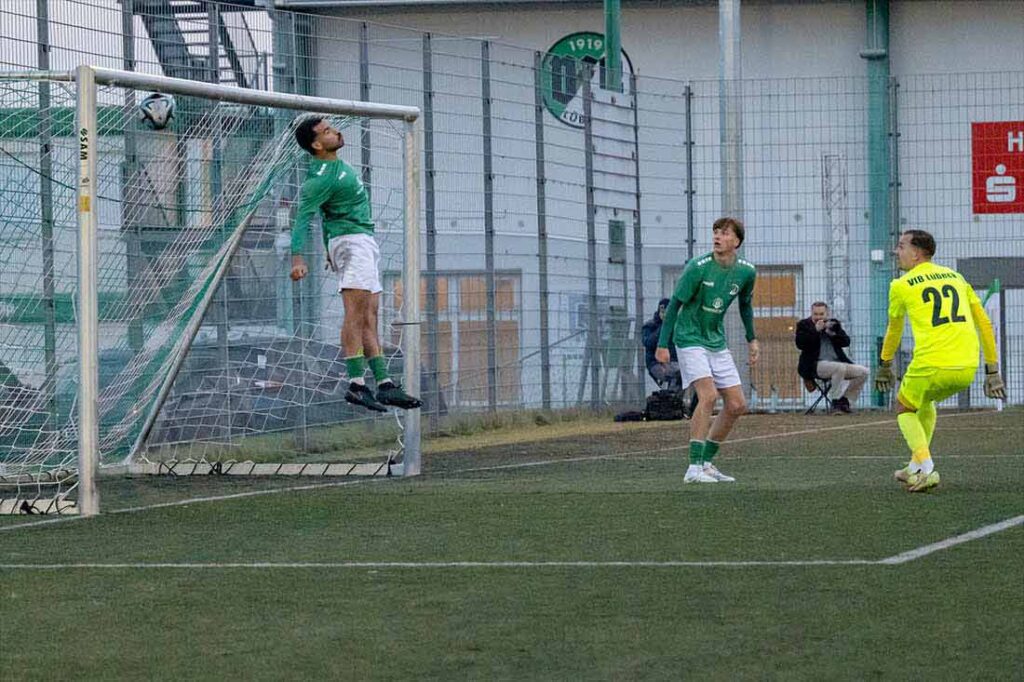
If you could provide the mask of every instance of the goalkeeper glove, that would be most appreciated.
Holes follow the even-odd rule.
[[[998,364],[990,364],[986,363],[985,367],[986,373],[984,385],[984,393],[987,398],[1006,400],[1005,385],[999,373]]]
[[[886,393],[892,388],[894,381],[892,366],[892,360],[888,361],[880,360],[875,376],[874,385],[876,391],[882,393]]]

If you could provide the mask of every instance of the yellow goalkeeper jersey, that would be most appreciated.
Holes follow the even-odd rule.
[[[974,290],[957,271],[925,261],[891,283],[889,294],[889,319],[909,317],[915,342],[913,357],[913,365],[941,368],[977,367],[979,360],[979,342],[971,307],[982,306]]]

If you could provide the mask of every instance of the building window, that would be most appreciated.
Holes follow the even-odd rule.
[[[794,343],[796,325],[800,317],[798,301],[802,300],[801,293],[803,271],[800,265],[759,265],[753,300],[755,325],[762,350],[761,360],[753,370],[751,380],[760,397],[766,399],[774,393],[779,399],[801,399],[802,384],[797,374],[799,352]]]
[[[486,275],[480,271],[439,272],[435,278],[437,293],[436,355],[432,357],[428,325],[421,324],[421,350],[424,373],[429,374],[432,368],[436,367],[440,389],[448,406],[483,406],[487,404],[489,379],[488,354]],[[521,368],[519,363],[521,343],[521,272],[497,272],[495,276],[494,306],[495,324],[496,391],[498,403],[505,405],[515,405],[521,403]],[[401,274],[385,273],[385,299],[382,314],[384,329],[390,329],[390,340],[395,345],[399,344],[402,327],[390,324],[398,318],[403,296]],[[427,310],[427,275],[421,277],[420,305],[423,320]]]

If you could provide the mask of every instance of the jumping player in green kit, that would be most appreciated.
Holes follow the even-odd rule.
[[[754,265],[736,255],[745,233],[742,221],[724,216],[713,224],[713,252],[690,260],[679,279],[666,311],[655,359],[666,363],[669,359],[669,342],[677,347],[678,362],[685,387],[692,386],[700,398],[692,417],[688,468],[684,476],[685,483],[735,482],[734,478],[719,471],[712,461],[738,417],[746,412],[746,403],[736,365],[727,346],[723,328],[725,312],[734,299],[739,298],[739,310],[748,343],[750,366],[757,364],[760,348],[754,332],[752,303],[756,273]],[[719,395],[723,398],[723,408],[712,424],[712,412]]]
[[[408,395],[388,374],[377,331],[381,286],[379,272],[380,251],[374,237],[374,229],[368,196],[356,170],[337,156],[337,150],[344,146],[344,137],[322,117],[307,117],[295,129],[296,142],[312,156],[302,189],[291,235],[291,280],[299,281],[309,273],[302,254],[311,219],[318,211],[322,213],[323,240],[331,269],[339,276],[338,290],[342,296],[345,313],[340,337],[350,384],[344,398],[348,402],[382,413],[388,404],[403,409],[416,409],[423,404],[418,398]],[[377,385],[376,395],[365,385],[364,374],[368,363]]]

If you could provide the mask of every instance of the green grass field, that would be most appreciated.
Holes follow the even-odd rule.
[[[1024,514],[1024,411],[940,415],[933,449],[944,484],[932,494],[908,495],[890,478],[905,452],[892,414],[862,414],[852,418],[757,415],[743,418],[716,463],[738,483],[683,487],[686,423],[615,425],[585,421],[433,442],[426,451],[423,476],[416,479],[355,480],[304,490],[285,490],[310,481],[215,479],[104,480],[104,514],[97,518],[18,528],[39,518],[0,518],[0,679],[836,679],[1024,679],[1024,526],[1019,523],[977,539],[923,550],[895,564],[878,562]]]

